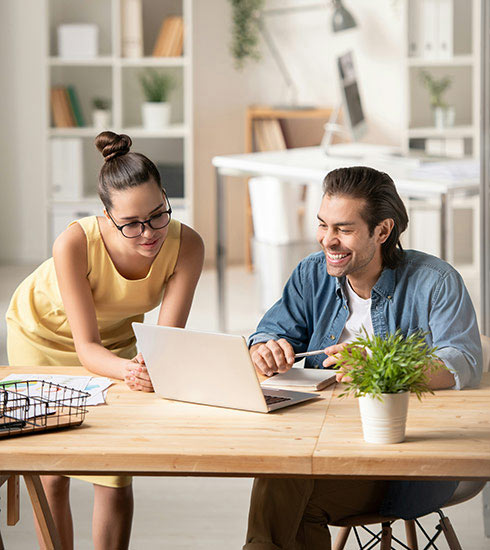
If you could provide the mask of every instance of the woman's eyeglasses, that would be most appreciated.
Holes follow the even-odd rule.
[[[169,203],[168,210],[158,213],[143,221],[138,221],[132,222],[119,226],[114,220],[108,210],[107,213],[109,217],[116,227],[122,234],[125,238],[135,238],[141,236],[143,233],[146,225],[155,230],[162,229],[170,223],[172,210]]]

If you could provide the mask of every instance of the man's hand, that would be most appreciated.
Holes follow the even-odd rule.
[[[143,357],[141,353],[140,353],[131,360],[126,363],[124,380],[130,389],[136,391],[143,391],[150,392],[154,391]]]
[[[347,343],[335,344],[337,345],[330,346],[324,349],[324,353],[329,356],[324,360],[323,365],[326,368],[332,368],[336,367],[339,369],[336,375],[336,382],[348,381],[348,375],[345,370],[342,369],[342,364],[339,360],[338,354],[344,349],[350,345]]]
[[[280,373],[285,372],[293,366],[295,353],[293,348],[287,340],[283,339],[276,340],[270,340],[266,343],[255,344],[250,349],[250,354],[254,365],[257,370],[267,376],[271,376],[276,373]]]

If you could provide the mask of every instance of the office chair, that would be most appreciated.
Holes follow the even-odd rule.
[[[393,536],[391,526],[393,522],[400,518],[382,516],[373,514],[353,516],[329,525],[340,527],[339,531],[334,543],[333,550],[344,550],[349,534],[353,530],[360,549],[372,549],[380,542],[380,550],[395,550],[392,545],[398,543],[398,547],[407,550],[418,550],[417,531],[417,526],[428,541],[423,550],[433,547],[437,549],[434,542],[443,532],[450,550],[461,550],[461,546],[449,519],[440,509],[435,512],[439,515],[439,521],[435,528],[435,534],[431,537],[421,525],[418,518],[411,520],[405,520],[406,544]],[[455,505],[469,500],[482,491],[487,482],[482,481],[461,481],[449,502],[443,508]],[[490,371],[490,337],[481,334],[481,339],[483,354],[483,372]],[[370,535],[371,539],[363,544],[359,535],[358,528]],[[366,526],[381,523],[381,530],[376,532]]]
[[[434,535],[430,536],[420,523],[418,518],[411,520],[405,520],[406,544],[392,534],[392,523],[401,518],[382,516],[378,514],[365,514],[351,517],[329,524],[340,528],[334,543],[333,550],[344,550],[349,534],[353,529],[360,550],[374,548],[379,542],[381,550],[394,550],[401,548],[408,550],[419,550],[417,538],[417,527],[427,540],[424,550],[430,547],[437,549],[435,542],[442,533],[450,550],[463,550],[448,517],[440,509],[435,512],[439,515],[439,521],[436,525]],[[486,483],[485,481],[462,481],[449,501],[445,504],[443,508],[462,503],[474,497],[482,490]],[[358,532],[358,528],[371,536],[370,540],[363,543]],[[366,526],[381,523],[381,530],[376,532]],[[393,544],[399,545],[394,548]]]

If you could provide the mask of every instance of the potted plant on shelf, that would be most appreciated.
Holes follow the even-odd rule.
[[[94,128],[99,129],[110,129],[110,102],[108,99],[100,97],[96,97],[92,99],[92,119]]]
[[[420,399],[424,393],[433,393],[429,385],[430,374],[436,369],[445,368],[435,355],[436,348],[429,348],[422,332],[417,332],[405,337],[399,330],[385,337],[361,335],[349,346],[345,348],[338,354],[340,369],[346,373],[344,380],[346,390],[339,396],[353,395],[359,399],[359,404],[364,438],[365,442],[386,444],[404,441],[407,412],[410,393],[414,393]]]
[[[451,76],[445,76],[439,79],[435,78],[429,71],[421,69],[420,74],[420,79],[429,92],[430,98],[430,102],[434,115],[434,124],[437,129],[443,129],[454,125],[455,115],[455,111],[453,106],[449,106],[443,99],[443,95],[450,86],[452,81]]]
[[[142,104],[142,117],[144,129],[160,129],[169,125],[170,121],[170,104],[168,101],[168,97],[175,84],[173,79],[170,75],[160,73],[154,69],[147,69],[140,77],[140,81],[146,101]]]
[[[259,15],[265,4],[265,0],[229,0],[232,7],[232,29],[231,52],[237,68],[242,69],[246,59],[249,58],[256,60],[260,59],[259,38]]]

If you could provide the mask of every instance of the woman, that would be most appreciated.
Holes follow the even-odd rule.
[[[144,313],[161,304],[158,323],[165,326],[185,327],[197,283],[202,269],[204,250],[202,240],[194,230],[171,218],[171,209],[155,165],[144,155],[130,152],[131,140],[127,135],[104,132],[97,136],[95,143],[105,160],[99,176],[99,194],[104,206],[104,216],[91,216],[72,223],[56,240],[53,247],[53,256],[23,281],[14,293],[7,315],[8,338],[7,345],[10,365],[48,365],[59,366],[82,365],[95,374],[124,380],[132,390],[152,391],[152,386],[141,354],[136,354],[135,339],[131,326],[132,321],[142,321]],[[94,484],[93,537],[94,549],[128,548],[133,508],[131,478],[126,476],[83,476]],[[41,476],[53,517],[65,550],[73,548],[73,526],[69,502],[69,478],[62,476]]]

